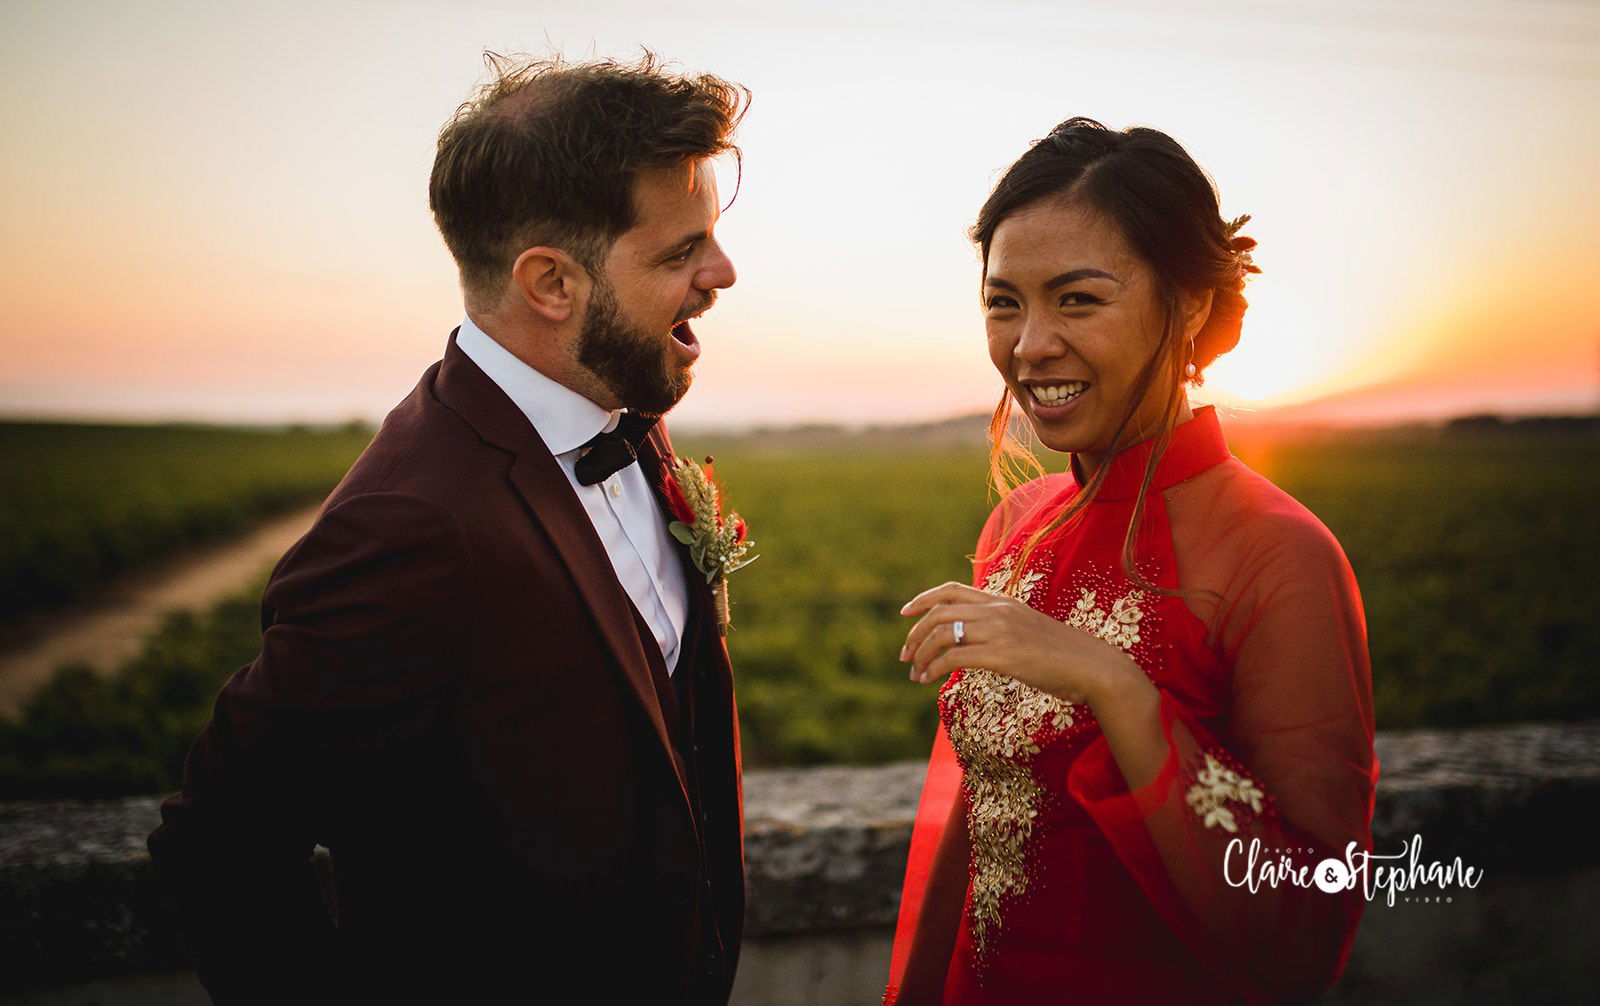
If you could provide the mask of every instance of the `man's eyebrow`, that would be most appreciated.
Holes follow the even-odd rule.
[[[681,237],[676,241],[664,246],[664,250],[674,250],[694,243],[700,241],[706,240],[710,235],[710,230],[692,232]]]
[[[1052,278],[1044,284],[1044,289],[1051,290],[1075,281],[1088,278],[1104,278],[1120,284],[1122,281],[1112,274],[1095,268],[1081,268],[1062,273]],[[985,285],[1015,292],[1018,288],[1007,280],[991,276],[986,278]]]

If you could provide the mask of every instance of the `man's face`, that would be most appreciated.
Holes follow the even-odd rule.
[[[691,367],[702,349],[688,322],[713,305],[717,290],[735,283],[734,267],[712,236],[719,210],[715,180],[709,164],[702,161],[676,168],[639,173],[633,193],[639,222],[614,241],[591,291],[578,342],[578,362],[591,372],[615,397],[608,407],[624,407],[644,415],[663,415],[681,400],[692,382]]]

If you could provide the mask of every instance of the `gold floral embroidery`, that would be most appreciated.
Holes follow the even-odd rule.
[[[972,862],[971,925],[974,948],[981,960],[991,933],[999,929],[1002,898],[1022,895],[1028,884],[1024,850],[1046,793],[1033,774],[1031,762],[1041,749],[1033,736],[1047,726],[1064,731],[1076,724],[1072,705],[1010,678],[981,667],[968,669],[944,691],[950,712],[949,733],[964,763]]]
[[[1128,650],[1140,641],[1139,626],[1143,613],[1139,606],[1146,596],[1144,591],[1136,589],[1115,601],[1109,614],[1095,606],[1096,590],[1082,588],[1079,598],[1066,620],[1069,625],[1080,627],[1115,646]]]
[[[972,861],[970,924],[975,959],[981,969],[989,943],[1001,926],[1002,901],[1023,895],[1030,881],[1026,850],[1037,817],[1051,793],[1036,778],[1032,764],[1044,743],[1087,726],[1093,719],[1088,710],[988,669],[974,666],[958,672],[947,682],[940,700],[949,737],[963,764]],[[1077,604],[1064,620],[1126,650],[1138,642],[1143,593],[1136,590],[1117,600],[1109,613],[1095,606],[1095,591],[1083,589]],[[1046,574],[1037,570],[1024,573],[1010,590],[1005,590],[1016,557],[1013,553],[985,578],[983,589],[1040,607],[1034,594]]]
[[[1036,586],[1045,577],[1041,570],[1026,571],[1020,578],[1014,588],[1007,590],[1005,586],[1010,578],[1018,555],[1014,553],[1009,555],[986,577],[982,589],[990,593],[1013,597],[1026,603],[1030,603]]]
[[[1226,832],[1237,833],[1239,825],[1234,810],[1227,805],[1233,803],[1249,808],[1253,815],[1261,813],[1265,794],[1257,787],[1254,780],[1217,760],[1211,753],[1205,752],[1203,767],[1194,775],[1195,781],[1186,792],[1186,801],[1192,812],[1203,821],[1205,828],[1221,827]]]

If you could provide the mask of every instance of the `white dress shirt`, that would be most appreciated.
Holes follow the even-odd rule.
[[[600,483],[588,487],[578,483],[575,468],[582,446],[596,434],[616,428],[622,412],[607,410],[521,361],[466,317],[457,336],[457,346],[520,408],[555,457],[603,544],[619,581],[653,632],[670,675],[675,671],[688,614],[688,587],[676,550],[680,547],[672,537],[639,463],[630,464]]]

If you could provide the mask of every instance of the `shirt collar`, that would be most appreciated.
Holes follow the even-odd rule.
[[[1171,441],[1162,455],[1151,483],[1151,491],[1163,490],[1227,459],[1230,455],[1214,406],[1206,405],[1194,409],[1192,417],[1175,427]],[[1153,436],[1122,450],[1111,460],[1111,468],[1094,501],[1132,500],[1137,495],[1156,440]],[[1069,468],[1074,481],[1081,490],[1093,472],[1084,472],[1085,480],[1080,480],[1075,455]]]
[[[608,410],[528,365],[486,333],[468,316],[463,318],[457,337],[457,345],[522,411],[553,455],[561,455],[578,449],[599,433],[613,430],[620,420],[621,410]]]

